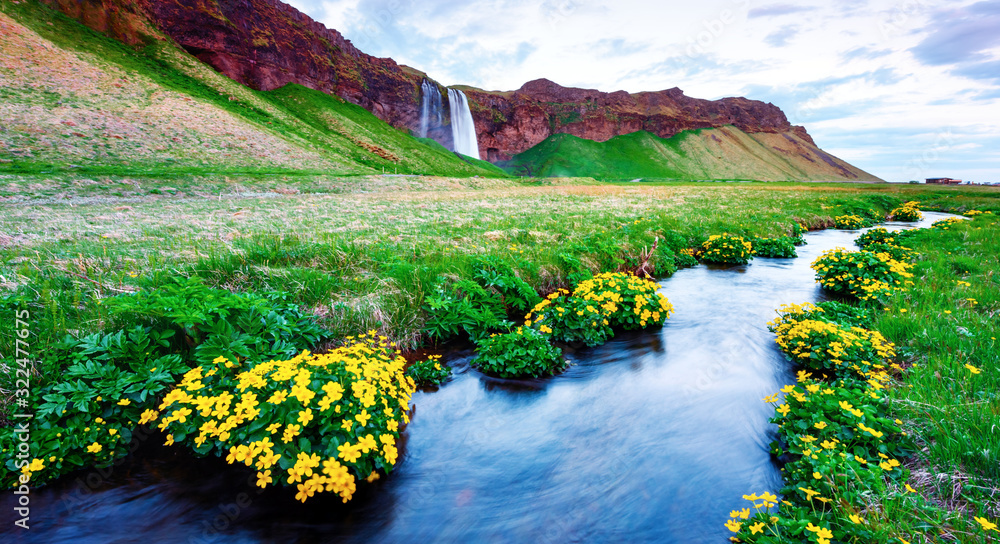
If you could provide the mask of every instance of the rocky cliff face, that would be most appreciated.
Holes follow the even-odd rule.
[[[372,57],[358,50],[336,30],[328,29],[294,8],[276,0],[42,0],[98,31],[110,34],[126,43],[137,45],[153,39],[172,39],[187,51],[229,77],[258,90],[271,90],[293,82],[338,96],[367,109],[394,126],[416,131],[419,126],[420,86],[426,75],[388,59]],[[680,89],[630,94],[623,91],[606,93],[594,90],[566,88],[544,79],[533,81],[512,92],[491,92],[466,88],[477,130],[481,156],[492,161],[503,160],[530,148],[557,132],[599,141],[644,129],[665,138],[684,130],[732,125],[747,133],[772,133],[791,132],[811,142],[804,128],[791,126],[780,109],[771,104],[736,97],[713,101],[686,97]],[[446,145],[450,144],[450,134],[441,129],[430,135]]]

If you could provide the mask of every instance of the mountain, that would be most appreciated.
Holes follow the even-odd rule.
[[[70,12],[94,28],[102,29],[124,40],[112,39],[36,2],[0,3],[0,143],[0,171],[39,172],[62,170],[100,174],[227,173],[316,173],[344,175],[383,173],[502,176],[507,174],[491,164],[460,157],[431,141],[421,141],[383,121],[367,110],[335,96],[292,83],[267,91],[252,90],[216,72],[177,46],[124,3],[116,6],[93,1],[64,3],[85,11]]]
[[[504,164],[510,171],[523,175],[569,177],[586,175],[602,179],[656,178],[665,179],[792,181],[817,180],[834,180],[879,181],[877,178],[818,149],[812,142],[791,132],[770,133],[760,132],[749,134],[734,126],[683,131],[667,139],[642,131],[613,137],[602,143],[567,134],[556,134]]]
[[[366,55],[340,34],[277,0],[41,0],[95,30],[139,49],[173,44],[232,80],[258,91],[271,92],[293,84],[338,97],[350,104],[358,105],[391,126],[416,133],[420,126],[421,86],[425,81],[436,85],[446,98],[443,88],[424,73],[391,60]],[[782,111],[772,104],[739,97],[711,101],[688,97],[679,89],[643,93],[611,92],[563,87],[545,79],[528,82],[518,90],[503,92],[460,87],[468,96],[481,156],[493,162],[508,161],[560,133],[598,142],[642,131],[667,139],[690,130],[731,126],[748,135],[783,135],[814,149],[814,142],[803,127],[791,125]],[[428,135],[445,146],[452,146],[447,107],[444,108],[445,125]],[[830,175],[835,179],[861,179],[859,175],[839,175],[834,168]]]

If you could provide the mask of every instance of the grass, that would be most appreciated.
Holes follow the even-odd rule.
[[[896,416],[905,421],[921,442],[922,449],[912,466],[911,485],[932,502],[944,507],[943,519],[925,521],[965,542],[981,542],[980,537],[967,534],[960,517],[985,516],[994,521],[1000,516],[1000,379],[1000,333],[997,316],[1000,312],[1000,254],[996,239],[1000,219],[984,215],[971,223],[923,232],[907,243],[920,253],[915,271],[917,287],[894,298],[874,326],[900,347],[905,357],[914,364],[905,374],[903,386],[892,390],[890,396]],[[895,520],[907,520],[908,512],[896,512]],[[912,526],[921,520],[900,523]]]
[[[871,180],[876,178],[837,160],[794,136],[747,134],[732,126],[684,131],[665,139],[644,131],[614,137],[605,142],[597,142],[566,134],[554,134],[538,145],[516,156],[504,165],[509,171],[522,175],[545,176],[591,176],[601,179],[621,179],[744,180],[788,181],[821,180]]]

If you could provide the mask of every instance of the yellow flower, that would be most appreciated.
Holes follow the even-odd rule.
[[[758,523],[750,525],[749,529],[750,529],[752,535],[762,532],[765,525],[763,522],[758,522]]]
[[[258,487],[264,488],[269,484],[273,482],[270,469],[259,473],[258,474],[258,478],[256,484]]]
[[[350,443],[346,443],[338,446],[338,457],[345,460],[346,462],[353,463],[361,456],[361,451],[357,447],[350,444]]]
[[[170,446],[174,444],[174,439],[172,434],[168,434],[166,437],[165,444],[163,445]]]
[[[304,426],[308,425],[308,424],[314,417],[310,408],[300,412],[297,419],[300,424]]]
[[[365,437],[359,438],[357,447],[361,449],[364,453],[368,453],[372,450],[377,448],[377,444],[372,434],[367,434]]]
[[[851,514],[850,516],[849,514],[849,519],[855,524],[861,524],[863,519],[859,516],[855,514]]]
[[[355,418],[362,426],[366,426],[370,417],[367,410],[362,410],[362,412],[356,415]]]
[[[742,523],[738,522],[731,519],[725,523],[726,527],[732,532],[737,533],[742,529]]]
[[[301,429],[300,425],[290,424],[285,428],[282,438],[282,443],[287,443],[291,441],[294,437],[298,435]]]
[[[916,493],[916,490],[913,488],[908,484],[904,484],[907,491],[911,493]]]
[[[108,431],[111,436],[114,436],[118,431],[117,429],[111,428],[113,429],[109,429]]]
[[[86,448],[89,453],[98,453],[103,450],[103,446],[102,445],[96,442],[95,442]]]
[[[159,415],[157,411],[150,409],[146,409],[141,415],[139,423],[141,425],[155,421]]]
[[[974,366],[969,364],[964,365],[972,374],[977,375],[981,373],[980,369]]]
[[[997,524],[991,522],[984,517],[974,517],[975,521],[980,524],[982,530],[987,531],[993,531],[1000,532],[998,529]]]
[[[131,404],[131,400],[129,399],[121,399],[117,404],[120,406],[127,406]]]

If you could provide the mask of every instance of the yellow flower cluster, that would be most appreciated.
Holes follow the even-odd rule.
[[[944,219],[934,222],[932,225],[933,228],[940,228],[944,230],[948,230],[950,226],[960,223],[964,222],[965,220],[959,217],[952,217]]]
[[[753,248],[752,243],[737,235],[726,233],[720,235],[712,235],[702,245],[701,258],[706,261],[720,263],[747,263],[752,257],[752,252]]]
[[[405,359],[374,331],[326,354],[303,353],[289,360],[239,365],[220,356],[209,366],[194,366],[165,397],[158,411],[149,410],[142,415],[144,421],[159,420],[158,427],[180,443],[190,442],[197,453],[204,455],[215,449],[218,455],[228,451],[227,462],[256,467],[259,486],[263,487],[275,481],[298,485],[297,499],[303,501],[321,491],[338,493],[346,503],[356,491],[356,479],[366,479],[378,469],[389,471],[398,459],[397,441],[400,424],[408,423],[409,403],[416,384],[404,374]],[[282,478],[272,473],[280,459],[297,459]]]
[[[992,215],[992,212],[988,211],[982,212],[984,211],[976,210],[968,210],[970,211],[966,211],[963,215],[967,217],[974,217],[982,215]]]
[[[840,229],[853,230],[859,229],[863,227],[865,222],[865,219],[857,215],[844,215],[835,217],[835,221],[836,227]]]
[[[858,353],[873,353],[883,360],[895,357],[894,345],[886,340],[879,332],[857,327],[847,328],[837,324],[819,320],[808,319],[802,320],[782,319],[773,323],[777,336],[776,343],[796,361],[808,366],[829,362],[832,366],[849,368],[863,376],[868,376],[876,362],[858,358]]]
[[[892,210],[890,215],[894,220],[912,222],[919,221],[923,217],[919,208],[919,202],[915,201],[910,201],[897,208]]]
[[[564,289],[560,289],[537,304],[525,318],[525,326],[540,324],[551,315],[555,318],[562,317],[571,310],[594,326],[628,326],[633,322],[644,329],[649,323],[660,324],[672,314],[673,308],[666,297],[658,292],[659,286],[655,281],[624,273],[604,273],[579,283],[572,293]],[[545,322],[539,330],[549,333],[553,330]],[[567,298],[578,303],[572,305]]]
[[[817,275],[817,280],[823,287],[835,292],[850,294],[862,300],[869,300],[890,292],[901,290],[907,285],[912,285],[912,264],[895,260],[888,252],[872,253],[865,251],[853,252],[840,247],[826,251],[811,264]]]

